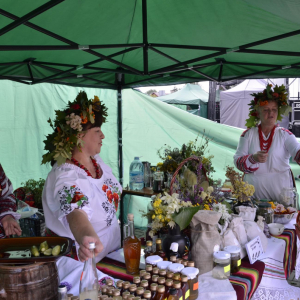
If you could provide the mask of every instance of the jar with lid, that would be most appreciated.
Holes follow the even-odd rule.
[[[120,290],[122,290],[123,282],[125,281],[119,280],[116,282],[116,287]]]
[[[187,267],[195,267],[195,265],[194,261],[188,261],[187,263]]]
[[[194,300],[198,298],[198,277],[199,269],[194,267],[185,267],[181,272],[181,274],[185,275],[188,277],[188,281],[190,292],[189,300]]]
[[[181,264],[178,263],[174,263],[168,266],[168,270],[174,273],[178,273],[182,271],[181,270],[185,267]]]
[[[213,253],[213,264],[212,277],[216,278],[217,279],[228,279],[230,275],[230,271],[231,257],[230,253],[223,251],[218,251]]]
[[[156,255],[151,255],[153,256],[148,256],[146,259],[146,264],[150,264],[155,267],[156,266],[158,262],[162,261],[164,260],[160,257],[162,256]]]
[[[224,247],[224,251],[229,252],[231,256],[231,274],[233,274],[239,272],[241,265],[241,259],[240,252],[241,250],[239,246],[226,246],[228,247]]]
[[[128,281],[124,281],[122,284],[122,288],[121,293],[125,292],[129,292],[129,290],[130,282]]]
[[[163,285],[158,285],[156,293],[154,300],[164,300],[165,288],[165,286]]]
[[[154,267],[152,271],[153,276],[154,275],[158,275],[159,273],[159,268],[158,267]]]
[[[118,289],[113,289],[113,297],[121,296],[120,295],[120,290]]]
[[[151,274],[149,273],[145,273],[143,276],[143,280],[147,280],[147,281],[151,280]]]
[[[129,291],[131,295],[136,295],[136,291],[137,287],[135,284],[131,284],[129,288]]]
[[[140,270],[139,274],[141,278],[142,276],[143,278],[143,276],[146,272],[146,270]]]
[[[152,275],[153,267],[153,266],[149,264],[150,265],[146,265],[146,271],[148,274],[149,272],[152,277],[153,273]]]
[[[173,284],[173,288],[177,289],[177,295],[179,299],[183,299],[183,295],[181,287],[181,282],[179,281],[174,281]]]
[[[190,292],[189,286],[188,283],[188,277],[186,275],[182,275],[181,278],[181,287],[183,296],[183,300],[187,300],[189,298]]]
[[[151,299],[151,291],[147,290],[145,290],[143,296],[144,299],[149,300]]]
[[[152,275],[152,281],[151,279],[152,283],[157,283],[158,281],[159,275]]]
[[[172,264],[172,262],[170,261],[162,261],[157,263],[157,267],[160,269],[164,269],[167,270],[168,266]]]
[[[165,279],[167,271],[164,269],[160,269],[159,272],[159,277],[164,277]]]
[[[267,224],[274,223],[274,212],[272,208],[271,209],[271,204],[267,202],[262,202],[261,200],[258,204],[257,216],[258,215],[264,217],[265,221]]]
[[[173,272],[169,271],[168,271],[166,275],[167,280],[168,279],[172,279],[174,274]]]
[[[159,284],[153,283],[150,285],[151,297],[151,299],[154,299],[155,297],[158,285]]]
[[[174,281],[178,281],[181,280],[181,276],[180,273],[174,273],[172,278]]]

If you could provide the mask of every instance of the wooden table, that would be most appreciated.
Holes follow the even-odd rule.
[[[121,229],[121,245],[123,245],[123,241],[124,235],[123,229],[124,221],[123,223],[124,215],[124,197],[127,195],[132,195],[150,198],[151,196],[159,194],[156,192],[154,192],[152,188],[144,188],[141,190],[135,190],[123,189],[120,202],[120,211]]]

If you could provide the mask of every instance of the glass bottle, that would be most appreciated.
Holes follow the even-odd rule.
[[[174,273],[173,275],[173,279],[172,277],[173,281],[180,281],[181,279],[181,275],[178,273]]]
[[[95,243],[91,242],[89,244],[89,249],[91,253],[92,258],[91,256],[87,261],[85,261],[83,270],[80,279],[79,296],[80,300],[90,299],[93,300],[97,300],[98,298],[98,286],[99,288],[98,278],[95,260],[94,251],[95,247]]]
[[[136,284],[137,288],[138,287],[140,286],[141,280],[139,276],[135,276],[134,278],[133,276],[133,283]]]
[[[122,293],[122,298],[125,300],[127,299],[130,294],[131,293],[127,291]]]
[[[145,290],[143,296],[146,300],[150,300],[151,298],[151,291],[147,290]]]
[[[67,287],[64,285],[59,285],[58,290],[58,300],[68,300],[67,291]]]
[[[175,242],[171,243],[170,247],[170,251],[169,256],[172,257],[170,256],[175,256],[177,260],[178,256],[179,258],[178,250],[179,244]]]
[[[145,290],[144,289],[143,287],[138,287],[136,291],[136,295],[137,297],[141,297],[142,299]]]
[[[153,273],[152,275],[153,267],[152,265],[146,265],[146,271],[148,274],[149,272],[152,277]]]
[[[181,258],[177,258],[176,261],[176,263],[182,264],[182,260],[183,261]]]
[[[159,268],[158,267],[154,267],[152,271],[153,276],[154,275],[158,275],[159,273]]]
[[[188,277],[186,275],[182,275],[181,278],[181,291],[182,289],[183,300],[188,300],[189,298],[190,293],[188,281]]]
[[[165,285],[165,278],[163,277],[159,277],[158,280],[158,285]]]
[[[169,292],[173,285],[173,280],[171,279],[167,279],[165,283],[165,299],[167,299],[169,295]]]
[[[173,255],[171,255],[170,257],[170,261],[173,263],[177,263],[176,262],[177,257]]]
[[[122,284],[122,291],[121,289],[122,294],[125,292],[129,292],[129,290],[130,282],[128,281],[124,281]]]
[[[121,291],[122,291],[123,283],[125,281],[119,280],[116,282],[116,287]]]
[[[108,289],[108,295],[109,297],[113,297],[113,293],[114,287],[112,286],[110,286],[106,289]]]
[[[186,260],[182,260],[182,262],[181,263],[185,266],[183,267],[187,267],[187,265],[188,261]]]
[[[187,263],[187,267],[195,267],[195,265],[194,261],[188,261]]]
[[[147,241],[146,244],[146,248],[144,252],[145,253],[144,256],[146,260],[146,257],[154,255],[153,248],[152,249],[153,245],[152,241]]]
[[[165,288],[165,286],[163,285],[158,285],[156,293],[154,300],[164,300]]]
[[[140,270],[139,274],[141,278],[142,276],[143,278],[143,276],[146,272],[146,270]]]
[[[157,255],[160,256],[163,260],[166,256],[167,255],[163,252],[162,247],[162,241],[159,237],[157,240],[156,238],[156,250],[154,254],[155,255]]]
[[[147,280],[147,281],[151,280],[151,274],[147,272],[143,275],[143,280]]]
[[[181,282],[179,281],[174,281],[173,284],[173,288],[177,289],[177,295],[179,300],[182,300],[183,298],[183,294],[181,288]]]
[[[179,300],[178,296],[177,295],[177,289],[173,288],[170,288],[169,293],[167,300]]]
[[[107,295],[107,290],[108,286],[107,285],[103,285],[101,288],[102,295]]]
[[[136,294],[137,286],[135,284],[131,284],[133,285],[130,285],[129,290],[130,294],[135,296]]]
[[[113,297],[121,296],[120,295],[120,290],[118,289],[114,289],[113,292]]]
[[[166,275],[166,279],[172,279],[174,274],[173,272],[169,271],[168,271]]]
[[[145,290],[148,289],[149,285],[148,281],[146,280],[142,280],[140,284],[140,287],[143,287]]]
[[[166,278],[166,273],[167,273],[165,269],[160,269],[159,272],[159,277],[163,277]]]
[[[150,285],[151,296],[151,300],[155,298],[156,293],[158,285],[159,284],[153,283]]]
[[[128,214],[127,218],[128,220],[128,224],[124,225],[124,235],[125,237],[123,245],[126,268],[127,273],[132,275],[140,273],[139,272],[140,259],[141,251],[141,241],[135,236],[134,231],[134,215],[132,214]],[[126,228],[128,228],[128,233],[127,235]]]
[[[157,283],[159,276],[157,275],[152,275],[152,281],[151,279],[152,283]]]

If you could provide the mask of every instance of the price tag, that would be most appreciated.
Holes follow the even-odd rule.
[[[258,236],[252,240],[245,245],[249,259],[250,263],[252,264],[258,260],[260,255],[263,253],[264,253],[261,241],[259,236]]]

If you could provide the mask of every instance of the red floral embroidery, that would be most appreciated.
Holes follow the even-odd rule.
[[[105,193],[107,191],[108,187],[108,186],[104,184],[102,187],[102,189]]]
[[[113,193],[113,199],[115,200],[119,200],[119,195],[117,193]]]
[[[76,203],[82,199],[84,197],[85,197],[83,194],[77,191],[76,191],[72,199],[71,203]]]

